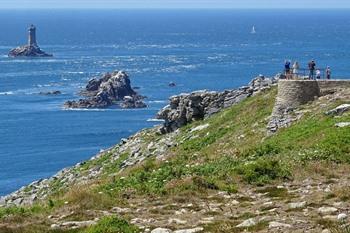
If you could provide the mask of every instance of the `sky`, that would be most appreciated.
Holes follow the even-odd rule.
[[[26,9],[31,8],[108,8],[106,9],[115,8],[350,8],[350,0],[0,0],[0,8],[22,8]]]

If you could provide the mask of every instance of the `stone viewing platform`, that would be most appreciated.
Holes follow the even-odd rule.
[[[36,38],[36,27],[33,25],[31,25],[28,30],[29,35],[28,36],[28,44],[23,46],[18,47],[11,50],[8,55],[10,57],[51,57],[54,55],[50,54],[49,54],[41,50],[37,43]]]
[[[276,132],[280,128],[287,127],[296,120],[302,116],[294,110],[301,105],[313,101],[319,97],[324,96],[329,94],[333,94],[343,89],[350,89],[350,79],[319,80],[286,80],[280,79],[278,83],[278,93],[276,99],[276,101],[271,117],[268,127],[268,131],[272,133]]]

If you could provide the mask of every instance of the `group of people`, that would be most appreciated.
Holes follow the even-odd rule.
[[[288,79],[297,78],[299,75],[300,77],[300,66],[298,62],[299,61],[295,61],[291,67],[291,62],[290,60],[286,60],[285,62],[285,66],[284,67],[286,79]],[[321,74],[322,76],[321,70],[316,68],[316,62],[313,60],[311,60],[308,64],[308,69],[309,73],[308,77],[310,80],[321,79]],[[327,66],[327,67],[324,72],[325,72],[326,79],[331,79],[331,70],[329,66]]]

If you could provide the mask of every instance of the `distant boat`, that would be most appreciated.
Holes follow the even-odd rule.
[[[256,33],[255,26],[253,26],[251,32],[251,34],[255,34]]]

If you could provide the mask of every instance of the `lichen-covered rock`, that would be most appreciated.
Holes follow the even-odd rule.
[[[277,79],[273,78],[266,78],[261,75],[254,79],[246,86],[237,89],[220,92],[210,91],[205,90],[193,92],[188,94],[182,94],[170,97],[168,105],[158,112],[157,118],[165,121],[163,126],[161,129],[161,133],[169,133],[193,121],[201,120],[214,114],[222,110],[240,102],[245,99],[277,83]]]
[[[130,80],[126,72],[120,71],[116,71],[112,73],[108,73],[104,74],[101,78],[95,78],[89,81],[86,87],[80,94],[86,97],[85,99],[81,99],[77,101],[67,101],[64,105],[65,108],[104,108],[113,105],[118,105],[123,108],[143,108],[147,105],[142,101],[144,97],[137,94],[132,88],[130,84]]]

